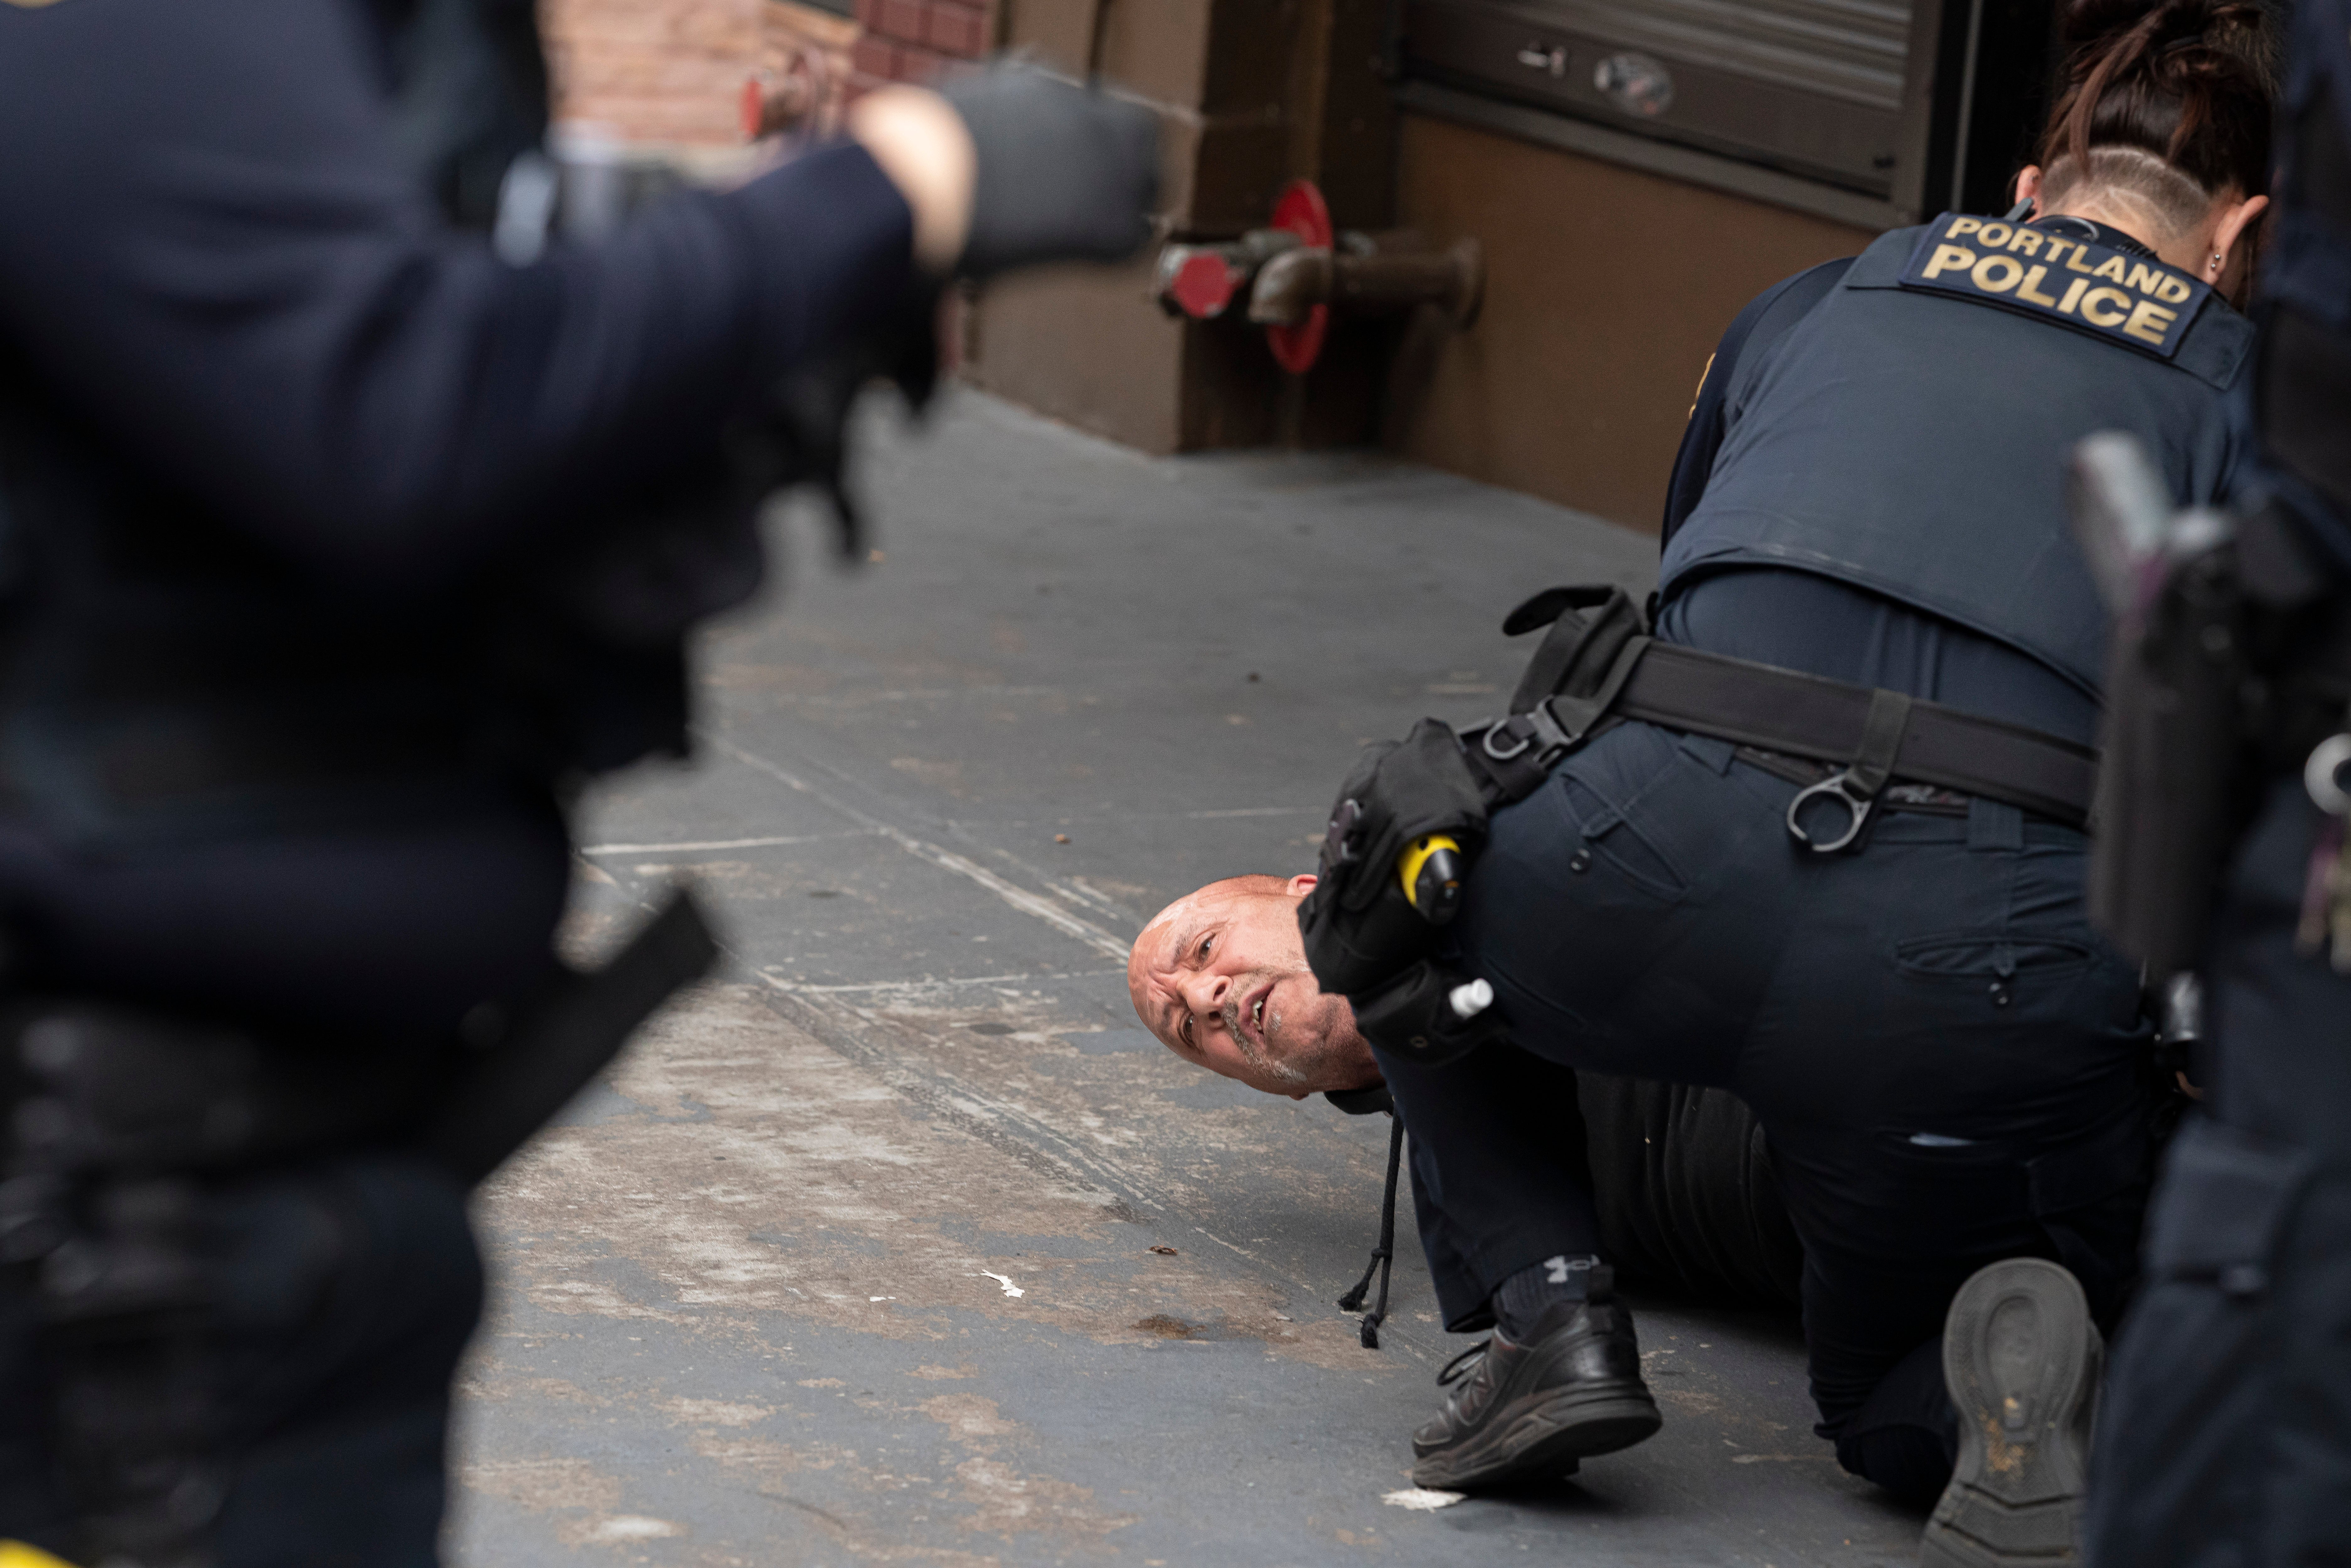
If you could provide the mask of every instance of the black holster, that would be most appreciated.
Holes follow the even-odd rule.
[[[2202,944],[2223,861],[2242,825],[2246,746],[2246,616],[2231,548],[2226,546],[2176,570],[2145,619],[2119,622],[2109,662],[2088,883],[2091,922],[2156,977],[2192,966]]]
[[[1500,725],[1481,725],[1461,733],[1435,718],[1423,718],[1404,740],[1368,747],[1341,789],[1321,853],[1318,883],[1299,908],[1306,957],[1322,989],[1348,997],[1364,1036],[1383,1049],[1433,1065],[1451,1061],[1507,1032],[1497,1006],[1463,1019],[1450,1002],[1453,991],[1470,978],[1447,962],[1441,928],[1424,917],[1406,896],[1396,868],[1406,845],[1432,833],[1453,837],[1465,862],[1473,862],[1486,838],[1488,811],[1532,793],[1564,750],[1561,745],[1532,746],[1515,739],[1480,752],[1485,738],[1503,733]],[[1514,716],[1556,696],[1571,704],[1581,724],[1569,747],[1604,727],[1614,673],[1628,667],[1627,646],[1641,632],[1639,612],[1621,589],[1601,587],[1551,589],[1514,609],[1503,628],[1510,634],[1549,628],[1511,699]]]
[[[503,1029],[476,1019],[465,1040],[400,1046],[277,1037],[79,999],[24,999],[9,1009],[0,1065],[6,1178],[0,1181],[0,1286],[35,1311],[54,1397],[47,1413],[9,1412],[10,1420],[43,1424],[73,1553],[85,1562],[132,1562],[143,1568],[209,1568],[211,1534],[233,1473],[232,1436],[220,1429],[217,1282],[225,1193],[240,1178],[372,1149],[423,1157],[463,1186],[479,1183],[609,1062],[638,1024],[676,989],[709,970],[718,951],[691,897],[681,893],[601,970],[564,977]],[[296,1297],[323,1291],[334,1265],[329,1257],[268,1256],[268,1271]]]
[[[2301,770],[2314,745],[2351,726],[2351,620],[2335,608],[2330,586],[2283,511],[2273,505],[2239,517],[2233,540],[2175,566],[2143,614],[2120,618],[2109,663],[2088,885],[2090,920],[2158,984],[2198,963],[2227,866],[2273,779]]]
[[[1369,747],[1343,786],[1320,856],[1318,883],[1300,906],[1298,915],[1307,960],[1323,991],[1345,995],[1355,1009],[1357,1026],[1373,1043],[1429,1061],[1450,1061],[1499,1032],[1491,1009],[1467,1020],[1455,1017],[1447,998],[1466,978],[1434,960],[1442,933],[1412,906],[1398,875],[1397,862],[1408,844],[1430,833],[1451,836],[1466,860],[1484,842],[1485,803],[1453,730],[1437,719],[1424,718],[1405,740]]]

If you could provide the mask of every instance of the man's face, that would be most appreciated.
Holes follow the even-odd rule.
[[[1305,961],[1295,910],[1317,878],[1306,874],[1285,881],[1270,876],[1245,876],[1215,883],[1169,905],[1148,925],[1133,947],[1127,977],[1137,1015],[1157,1038],[1184,1058],[1261,1090],[1300,1098],[1312,1092],[1360,1088],[1380,1082],[1379,1070],[1343,997],[1322,994]]]

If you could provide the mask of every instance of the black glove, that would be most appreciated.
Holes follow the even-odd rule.
[[[1139,252],[1151,236],[1149,215],[1158,195],[1158,119],[1150,110],[1059,80],[1033,68],[1000,66],[938,87],[964,120],[977,150],[977,172],[969,235],[955,272],[976,280],[1025,266],[1061,260],[1121,261]]]

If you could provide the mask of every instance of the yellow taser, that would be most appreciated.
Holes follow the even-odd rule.
[[[1446,925],[1458,914],[1463,868],[1459,842],[1448,834],[1430,834],[1411,841],[1398,856],[1397,870],[1405,896],[1416,912],[1432,925]]]

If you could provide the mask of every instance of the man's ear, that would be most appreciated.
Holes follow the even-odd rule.
[[[2038,165],[2027,165],[2017,173],[2014,185],[2014,202],[2033,202],[2037,207],[2043,174]]]
[[[1285,884],[1285,894],[1294,897],[1302,897],[1319,883],[1319,876],[1313,873],[1301,873],[1290,879]]]

